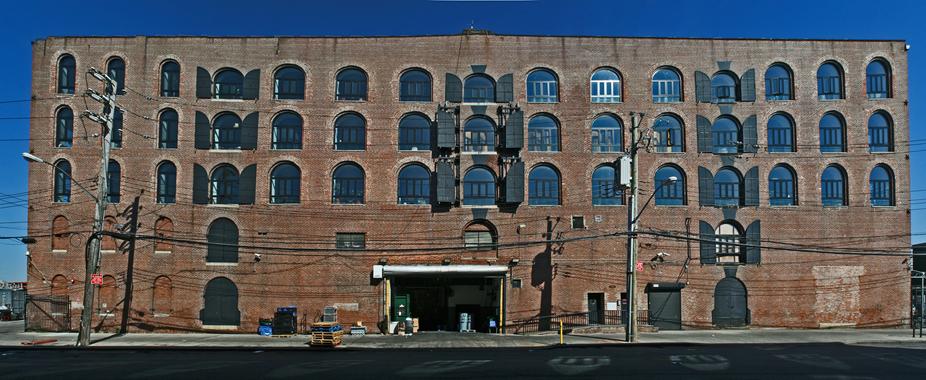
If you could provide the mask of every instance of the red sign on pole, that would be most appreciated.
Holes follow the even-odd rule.
[[[91,284],[96,285],[102,285],[103,283],[103,278],[102,274],[91,274]]]
[[[636,268],[635,266],[636,271],[643,271],[644,269],[644,263],[639,261],[637,262],[636,263]]]

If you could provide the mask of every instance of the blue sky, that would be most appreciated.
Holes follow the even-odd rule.
[[[0,8],[4,16],[0,30],[0,73],[4,73],[0,86],[0,180],[0,236],[16,236],[25,234],[26,209],[23,204],[9,195],[27,192],[26,165],[19,153],[28,150],[28,120],[3,118],[29,116],[29,102],[6,102],[30,98],[31,41],[48,36],[79,35],[233,35],[260,36],[285,35],[389,35],[454,34],[471,25],[503,34],[594,35],[631,36],[859,39],[905,39],[912,47],[909,53],[910,113],[911,139],[925,139],[926,133],[915,127],[923,116],[924,108],[919,102],[926,88],[922,78],[926,67],[926,29],[922,24],[926,11],[926,2],[921,0],[899,1],[758,1],[645,1],[617,0],[457,1],[400,0],[355,1],[250,1],[140,0],[52,1],[9,1]],[[25,280],[25,246],[12,240],[0,240],[0,280]],[[925,152],[911,152],[912,190],[926,189],[922,171],[926,170]],[[914,204],[912,232],[926,232],[926,207],[921,212]],[[913,241],[918,242],[926,239],[916,234]],[[913,199],[926,192],[913,192]]]

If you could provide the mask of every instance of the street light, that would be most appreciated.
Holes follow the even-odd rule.
[[[80,189],[96,201],[98,201],[98,198],[82,185],[68,173],[61,169],[57,166],[51,163],[50,163],[39,157],[27,152],[23,152],[22,157],[28,162],[38,163],[43,164],[50,166],[56,170],[60,172],[66,176]]]
[[[655,196],[664,186],[669,185],[675,184],[678,180],[677,176],[670,176],[665,180],[660,183],[655,189],[651,195],[641,208],[636,216],[632,221],[632,223],[636,223],[652,200],[653,200]]]

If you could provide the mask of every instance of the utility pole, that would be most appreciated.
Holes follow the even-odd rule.
[[[127,271],[125,279],[125,294],[123,304],[123,310],[120,328],[120,334],[127,334],[128,320],[131,309],[133,294],[133,283],[134,257],[136,242],[136,236],[138,225],[139,201],[139,196],[136,196],[132,204],[128,208],[129,218],[128,225],[124,226],[121,232],[130,234],[130,237],[122,243],[123,252],[128,252],[128,256]]]
[[[627,323],[625,327],[625,336],[626,342],[634,342],[636,338],[637,323],[636,316],[635,298],[636,281],[635,274],[636,252],[636,220],[638,191],[637,164],[638,142],[639,138],[638,133],[640,118],[643,114],[631,113],[631,143],[629,147],[630,167],[630,195],[628,211],[628,220],[626,278],[626,287],[628,307]]]
[[[90,242],[89,252],[86,257],[83,303],[77,343],[77,347],[88,347],[90,343],[90,334],[93,310],[93,300],[96,288],[91,283],[91,275],[98,272],[100,264],[101,235],[98,234],[103,230],[103,221],[108,194],[108,166],[110,153],[111,135],[116,106],[115,98],[116,84],[115,80],[96,69],[91,67],[89,74],[104,83],[105,96],[91,89],[87,89],[87,95],[93,99],[103,104],[101,115],[85,110],[84,116],[101,124],[101,154],[99,174],[97,180],[98,193],[95,210],[92,232],[95,237]]]

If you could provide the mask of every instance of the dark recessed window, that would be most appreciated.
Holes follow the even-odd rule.
[[[894,206],[894,183],[893,174],[890,168],[883,164],[879,164],[873,168],[870,174],[870,200],[872,206]]]
[[[773,65],[768,68],[765,74],[766,98],[768,100],[789,100],[793,99],[792,94],[792,81],[790,68],[783,64],[779,63]]]
[[[161,149],[173,149],[177,148],[178,132],[178,127],[179,121],[177,112],[172,109],[167,109],[162,111],[159,118],[158,143],[158,147]]]
[[[469,250],[490,250],[496,247],[497,241],[497,235],[493,226],[492,226],[486,222],[473,222],[465,228],[463,237],[464,243],[464,247]]]
[[[652,94],[654,103],[660,103],[681,102],[681,78],[677,71],[673,68],[661,68],[654,73],[652,81]]]
[[[889,64],[885,61],[881,59],[875,59],[869,63],[866,69],[866,91],[869,99],[887,98],[891,97],[891,72]]]
[[[294,112],[288,111],[284,111],[275,116],[272,122],[272,134],[271,149],[302,149],[302,118]]]
[[[529,197],[529,205],[539,206],[537,205],[550,206],[560,204],[560,178],[558,173],[553,167],[546,165],[540,165],[530,171],[528,183],[529,187],[528,195]]]
[[[157,171],[157,203],[164,204],[176,203],[176,167],[171,161],[165,161],[158,166]]]
[[[685,198],[685,178],[681,170],[673,166],[662,166],[656,173],[654,179],[655,205],[683,205],[686,203]],[[671,183],[670,177],[675,177],[676,181]]]
[[[797,204],[795,175],[792,169],[786,165],[782,164],[776,166],[770,171],[768,179],[769,203],[772,206],[793,206]]]
[[[890,116],[885,111],[877,111],[871,115],[868,121],[868,130],[869,152],[889,152],[893,151],[893,141],[892,124]]]
[[[238,116],[232,113],[222,113],[213,121],[212,136],[211,134],[212,149],[241,149],[241,127],[240,129],[241,120]]]
[[[350,250],[361,250],[365,249],[365,233],[336,233],[336,245],[337,249]]]
[[[713,153],[720,154],[734,154],[740,152],[741,142],[741,130],[738,122],[731,117],[721,116],[714,121],[711,128]]]
[[[219,99],[242,99],[243,83],[244,79],[242,74],[238,70],[226,68],[218,71],[215,76],[214,83],[214,98]]]
[[[294,204],[300,202],[300,194],[301,172],[299,168],[291,163],[282,163],[275,166],[271,172],[270,177],[270,203],[275,204]]]
[[[795,152],[794,135],[794,124],[791,118],[785,114],[781,113],[776,113],[770,117],[767,126],[768,152]]]
[[[357,68],[348,68],[341,70],[337,75],[336,82],[336,100],[340,100],[363,101],[367,100],[367,76],[365,72]]]
[[[658,117],[654,122],[653,129],[655,132],[656,141],[654,143],[657,152],[682,152],[684,145],[682,123],[678,117],[666,114]]]
[[[847,186],[844,172],[840,167],[833,165],[829,165],[823,172],[821,176],[821,191],[822,205],[826,207],[848,206],[847,191]]]
[[[843,99],[843,73],[841,68],[835,62],[826,62],[820,66],[817,72],[818,98],[821,100],[826,100]]]
[[[365,175],[363,171],[358,165],[351,163],[347,163],[339,166],[334,170],[332,181],[332,204],[364,204]]]
[[[165,61],[161,68],[161,97],[180,97],[180,65],[174,61]]]
[[[541,114],[531,118],[528,125],[528,150],[534,152],[555,152],[560,150],[559,145],[559,127],[557,122],[552,116]]]
[[[592,152],[597,153],[607,153],[622,152],[622,125],[619,119],[612,115],[606,114],[597,117],[593,122],[591,128],[591,136]]]
[[[71,147],[73,143],[73,112],[70,107],[62,106],[58,111],[56,115],[56,126],[55,145],[56,147],[67,148]]]
[[[494,174],[487,169],[479,167],[468,170],[463,179],[463,204],[481,206],[490,205],[494,205],[496,201],[496,182]]]
[[[608,68],[603,68],[595,71],[591,78],[590,85],[590,94],[592,103],[619,103],[622,101],[621,80],[620,74],[615,70]]]
[[[734,169],[728,168],[723,168],[717,172],[713,179],[714,183],[714,204],[718,206],[737,206],[742,204],[741,199],[741,195],[742,179],[739,174]]]
[[[276,71],[274,75],[274,98],[284,100],[293,100],[304,99],[305,91],[305,74],[302,69],[295,66],[284,66]]]
[[[403,116],[399,123],[399,150],[409,150],[413,151],[422,150],[430,150],[431,146],[431,122],[424,116],[417,113],[412,113]]]
[[[835,113],[826,113],[821,119],[819,123],[820,145],[821,152],[846,152],[845,135],[845,125],[842,117]]]
[[[366,122],[364,118],[358,114],[354,113],[346,113],[335,119],[335,134],[334,138],[335,144],[334,146],[335,150],[365,150],[366,146]]]
[[[484,117],[475,117],[466,121],[464,128],[464,136],[463,152],[487,152],[494,151],[495,147],[495,127],[492,121]]]
[[[109,203],[119,203],[121,198],[121,166],[116,160],[110,160],[108,164],[107,177],[107,192],[106,201]]]
[[[116,108],[114,111],[112,125],[111,137],[110,146],[117,149],[123,147],[123,134],[124,112],[121,108]]]
[[[711,80],[712,102],[715,103],[734,103],[736,100],[736,89],[737,81],[732,74],[722,72],[714,75]]]
[[[120,95],[125,94],[125,72],[126,66],[124,61],[120,58],[111,58],[107,65],[107,72],[108,76],[116,82],[115,94]]]
[[[207,235],[208,246],[207,253],[206,262],[233,263],[238,262],[238,246],[239,232],[237,227],[234,222],[226,218],[218,218],[210,224]],[[230,283],[227,279],[219,278],[226,281]],[[218,279],[209,282],[211,284]]]
[[[215,204],[239,204],[239,175],[237,170],[230,165],[222,165],[214,169],[210,179],[210,203]]]
[[[545,69],[540,69],[530,72],[527,78],[527,99],[529,103],[554,103],[558,101],[558,82],[556,76],[552,71]]]
[[[596,206],[614,206],[623,204],[623,191],[620,186],[617,176],[618,172],[614,165],[602,165],[595,169],[592,176],[592,204]]]
[[[66,203],[70,202],[71,188],[71,166],[67,160],[60,160],[54,164],[54,202]]]
[[[464,102],[469,103],[492,103],[495,99],[495,82],[488,76],[481,74],[474,74],[466,78],[464,84]]]
[[[75,94],[76,67],[76,62],[73,56],[69,55],[64,55],[59,59],[58,66],[58,84],[57,92],[60,94]]]
[[[400,78],[400,101],[416,101],[429,102],[432,98],[432,91],[431,78],[429,74],[423,70],[419,69],[411,69],[403,73]]]
[[[430,180],[431,174],[427,168],[417,164],[412,164],[404,167],[399,173],[397,185],[398,204],[430,204]]]

